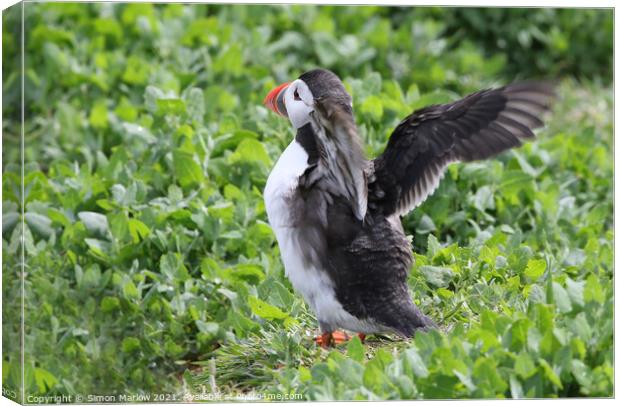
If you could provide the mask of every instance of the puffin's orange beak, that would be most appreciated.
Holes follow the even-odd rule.
[[[281,84],[269,92],[265,98],[263,102],[264,105],[276,113],[283,116],[287,116],[287,114],[283,99],[285,89],[289,86],[289,82]]]

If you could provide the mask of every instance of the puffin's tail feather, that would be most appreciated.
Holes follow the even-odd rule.
[[[426,331],[438,328],[437,324],[431,319],[427,316],[422,313],[413,303],[409,311],[406,314],[406,315],[401,322],[401,328],[399,328],[399,332],[406,337],[413,337],[417,331]]]

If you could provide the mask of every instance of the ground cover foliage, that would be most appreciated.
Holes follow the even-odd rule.
[[[611,396],[613,392],[612,109],[611,76],[611,10],[496,10],[421,8],[112,4],[26,3],[25,195],[19,199],[19,10],[4,13],[3,164],[3,348],[3,388],[17,388],[21,380],[19,365],[20,210],[25,209],[25,385],[27,394],[216,393],[301,394],[304,399],[354,399]],[[283,275],[277,244],[266,219],[262,191],[271,166],[293,136],[287,123],[264,109],[260,101],[273,86],[318,65],[339,73],[353,97],[359,130],[371,157],[381,151],[394,125],[414,108],[451,100],[472,91],[526,77],[552,77],[558,80],[559,101],[537,141],[487,162],[451,166],[435,194],[404,221],[416,258],[409,280],[415,302],[442,327],[409,340],[372,336],[365,346],[357,340],[329,352],[313,345],[317,322]]]

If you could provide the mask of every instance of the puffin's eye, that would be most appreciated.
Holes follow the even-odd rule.
[[[297,101],[301,100],[301,99],[296,89],[294,92],[294,100],[298,100]]]

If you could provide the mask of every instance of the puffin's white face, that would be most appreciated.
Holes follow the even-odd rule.
[[[312,93],[306,83],[302,79],[298,79],[290,83],[285,83],[272,90],[265,98],[264,103],[268,108],[281,115],[289,118],[294,128],[298,129],[302,127],[310,121],[310,115],[314,110],[314,98]]]
[[[314,98],[310,90],[304,81],[297,79],[290,84],[285,90],[283,99],[288,117],[295,129],[297,129],[302,127],[310,121],[310,114],[314,109]]]

